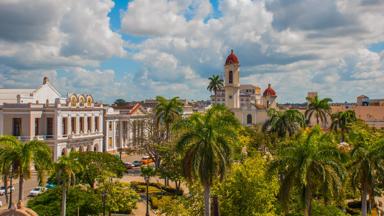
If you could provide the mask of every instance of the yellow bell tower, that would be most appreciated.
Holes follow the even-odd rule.
[[[236,109],[240,108],[240,82],[239,78],[240,66],[237,56],[234,53],[232,49],[231,52],[228,56],[226,60],[224,68],[225,78],[225,85],[224,83],[225,91],[225,105],[230,109]]]

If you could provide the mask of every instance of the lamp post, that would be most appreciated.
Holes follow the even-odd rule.
[[[107,195],[106,191],[104,191],[102,192],[102,196],[103,210],[103,216],[105,216],[106,202],[106,195]]]
[[[13,166],[11,166],[10,179],[10,199],[8,208],[11,209],[12,207],[12,190],[13,186],[12,188],[13,173]]]
[[[149,185],[149,176],[144,176],[144,177],[146,184],[146,216],[149,216],[149,195],[148,191]]]

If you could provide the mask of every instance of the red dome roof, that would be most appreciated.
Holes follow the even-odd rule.
[[[264,98],[266,96],[276,96],[276,92],[275,91],[271,86],[271,84],[268,84],[268,88],[264,90],[263,94]]]
[[[235,64],[239,64],[239,61],[237,57],[234,53],[232,49],[231,52],[226,59],[225,65]]]

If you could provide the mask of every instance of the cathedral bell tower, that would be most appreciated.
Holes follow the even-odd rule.
[[[224,69],[225,85],[224,83],[225,93],[225,104],[227,108],[232,109],[236,109],[240,108],[240,83],[239,76],[240,68],[239,62],[237,57],[234,53],[232,49],[231,52],[228,56],[225,63]]]

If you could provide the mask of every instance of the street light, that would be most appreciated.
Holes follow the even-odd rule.
[[[102,196],[103,210],[103,216],[105,216],[106,204],[106,198],[107,192],[105,191],[102,192]]]
[[[8,209],[11,209],[12,207],[12,186],[13,172],[13,167],[11,164],[10,179],[10,199]],[[6,187],[5,190],[6,192]]]
[[[149,176],[144,176],[144,177],[146,184],[146,216],[149,216],[149,195],[148,191],[149,185]]]

